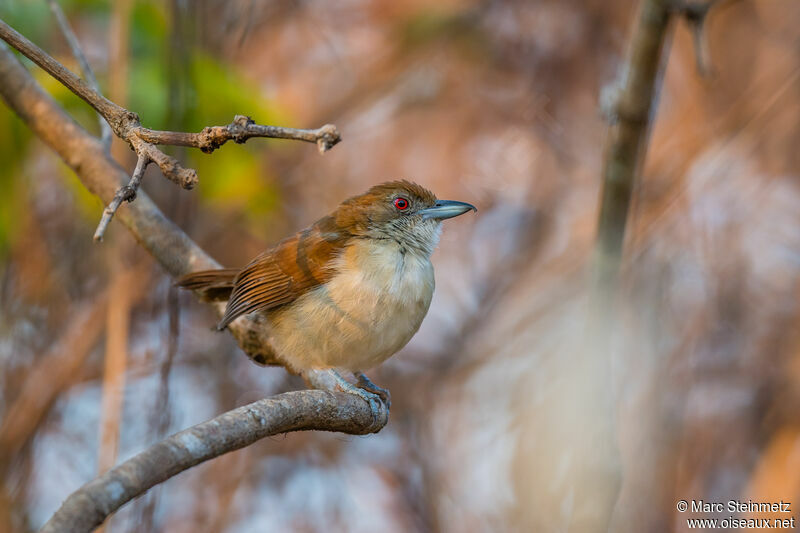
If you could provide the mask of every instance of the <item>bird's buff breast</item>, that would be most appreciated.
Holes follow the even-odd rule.
[[[308,292],[289,305],[268,313],[271,331],[270,336],[273,347],[279,356],[297,371],[313,368],[337,368],[351,371],[366,370],[379,364],[405,346],[418,329],[429,307],[434,289],[433,267],[428,257],[409,251],[404,252],[398,243],[392,240],[363,240],[347,247],[337,261],[336,274],[326,283]]]

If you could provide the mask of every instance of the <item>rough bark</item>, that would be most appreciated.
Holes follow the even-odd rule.
[[[353,434],[364,434],[372,424],[372,415],[367,404],[355,395],[322,391],[298,391],[267,398],[233,410],[167,438],[88,483],[67,498],[61,507],[43,527],[40,533],[54,533],[68,531],[76,533],[92,531],[125,503],[142,494],[152,487],[200,463],[249,445],[265,437],[290,431],[307,430],[337,431]]]

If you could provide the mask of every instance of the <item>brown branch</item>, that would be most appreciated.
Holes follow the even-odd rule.
[[[198,181],[196,170],[184,168],[175,158],[165,154],[157,148],[156,144],[171,144],[196,147],[209,153],[231,139],[241,143],[252,137],[272,137],[301,140],[316,143],[322,154],[339,142],[341,138],[334,125],[326,125],[316,130],[301,130],[254,124],[249,118],[238,115],[230,125],[209,127],[198,133],[163,132],[144,128],[141,124],[138,115],[108,100],[40,48],[0,20],[0,37],[51,75],[95,109],[107,122],[116,135],[127,142],[140,158],[144,156],[159,166],[164,176],[185,189],[192,189]]]
[[[149,143],[156,144],[195,147],[209,154],[230,140],[239,143],[243,143],[250,138],[257,137],[290,139],[316,143],[321,153],[326,152],[342,139],[334,125],[328,124],[313,130],[288,128],[255,124],[249,116],[237,115],[231,123],[225,126],[217,126],[207,127],[198,133],[191,133],[149,130],[145,128],[139,131],[139,137]]]
[[[61,507],[43,527],[39,533],[92,531],[121,506],[156,485],[200,463],[249,445],[266,437],[292,431],[311,430],[332,431],[364,435],[372,424],[372,415],[367,403],[351,394],[308,390],[286,393],[241,407],[171,436],[88,483],[68,497]]]
[[[131,202],[135,198],[146,168],[150,161],[146,156],[139,156],[134,172],[129,183],[125,186],[118,189],[109,205],[104,209],[103,214],[93,237],[94,241],[102,241],[104,233],[112,218],[123,201]]]
[[[84,77],[89,86],[98,93],[100,93],[99,85],[92,69],[80,46],[79,42],[57,0],[47,0],[50,8],[69,46],[74,57],[78,62]],[[102,115],[98,114],[99,123],[101,131],[101,139],[105,147],[110,147],[112,134],[110,127]]]
[[[682,0],[642,0],[629,47],[622,69],[623,77],[602,99],[611,101],[602,103],[612,123],[606,147],[595,259],[596,284],[613,287],[619,268],[626,225],[636,177],[645,156],[650,123],[657,100],[657,79],[661,64],[662,49],[671,15],[686,17],[693,34],[698,71],[705,76],[711,71],[709,56],[704,35],[705,22],[710,10],[733,2],[733,0],[686,1]]]
[[[656,81],[661,63],[661,51],[670,18],[670,0],[642,0],[624,65],[621,70],[623,78],[617,83],[609,111],[612,123],[607,140],[594,266],[595,286],[613,290],[618,274],[627,219],[636,177],[645,154],[651,114],[657,94]]]

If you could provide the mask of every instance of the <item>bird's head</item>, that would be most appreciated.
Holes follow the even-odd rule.
[[[393,239],[404,247],[427,256],[431,254],[438,242],[441,224],[444,219],[452,218],[471,210],[478,211],[475,207],[465,202],[438,200],[432,192],[417,184],[403,180],[384,183],[373,187],[364,194],[347,199],[336,210],[334,217],[337,226],[356,236],[377,239]]]

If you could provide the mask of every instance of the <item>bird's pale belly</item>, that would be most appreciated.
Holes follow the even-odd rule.
[[[421,257],[412,253],[401,254],[394,244],[388,243],[380,251],[353,246],[343,254],[338,273],[326,283],[308,292],[291,304],[268,313],[267,317],[271,326],[270,341],[277,354],[297,371],[313,368],[335,368],[353,371],[366,370],[378,365],[403,347],[417,331],[429,308],[434,288],[433,268],[428,257]]]

